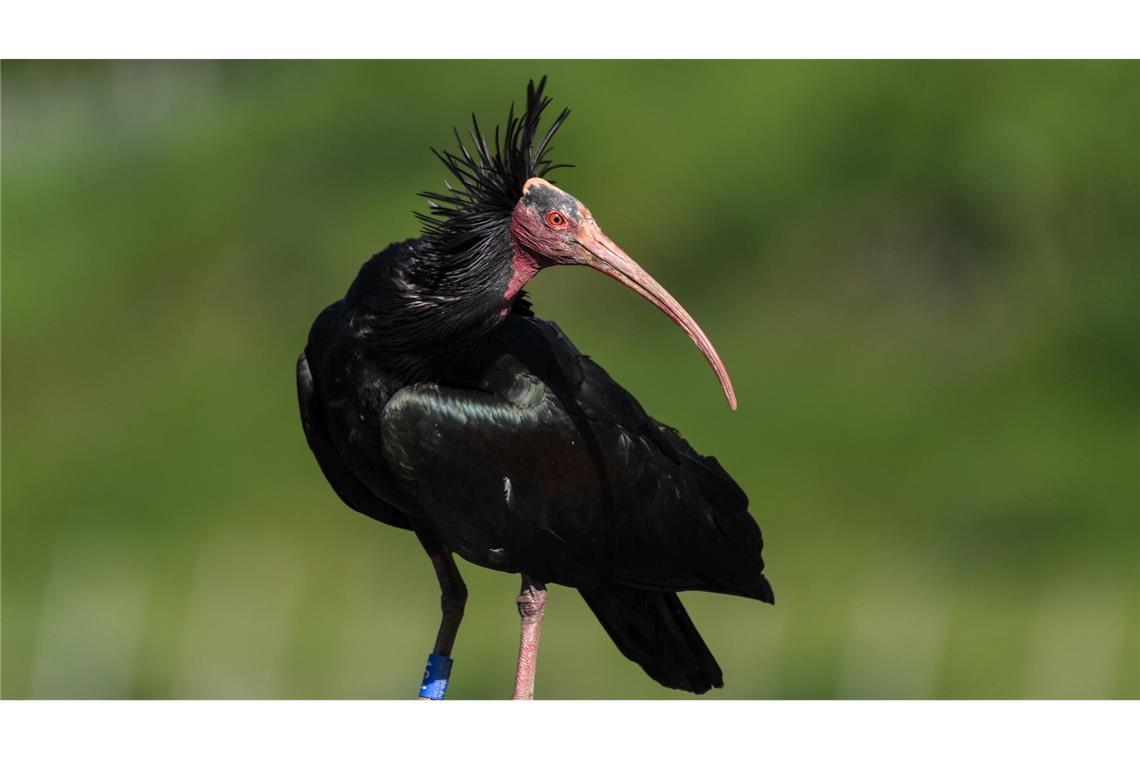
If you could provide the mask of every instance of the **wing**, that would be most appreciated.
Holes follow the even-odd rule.
[[[299,404],[302,422],[308,444],[327,480],[343,501],[353,509],[375,519],[397,527],[411,529],[407,516],[377,496],[357,478],[346,464],[335,446],[326,423],[323,400],[309,364],[309,346],[298,359],[296,372]],[[315,328],[310,335],[310,343],[320,339],[321,332]]]
[[[604,582],[652,590],[703,589],[771,600],[771,590],[763,574],[761,533],[747,511],[747,497],[713,458],[698,455],[674,430],[651,419],[634,399],[593,362],[579,353],[554,324],[512,315],[501,330],[498,344],[485,355],[475,390],[424,384],[401,389],[385,406],[381,420],[384,459],[420,519],[432,523],[448,545],[471,562],[578,587]]]

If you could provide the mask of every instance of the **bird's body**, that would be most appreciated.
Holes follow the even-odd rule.
[[[313,325],[298,365],[298,386],[306,437],[328,481],[351,508],[390,525],[415,531],[432,556],[443,585],[447,652],[455,632],[447,629],[448,583],[462,587],[449,552],[483,567],[519,574],[545,597],[546,582],[578,588],[620,649],[663,685],[700,692],[722,684],[720,670],[675,595],[678,590],[705,590],[773,601],[772,592],[763,574],[761,533],[747,511],[747,497],[714,459],[697,454],[676,431],[650,418],[635,399],[571,343],[554,324],[535,317],[520,288],[538,269],[514,218],[464,246],[441,246],[437,235],[395,244],[366,262],[345,297],[323,311]],[[547,219],[593,224],[584,207],[570,208],[555,190],[563,211],[547,212]],[[526,195],[540,202],[551,186],[539,180],[528,182]],[[542,111],[532,90],[528,113]],[[523,654],[528,636],[524,611]]]

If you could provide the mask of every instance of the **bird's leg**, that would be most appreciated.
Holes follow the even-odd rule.
[[[547,593],[545,585],[523,575],[521,591],[517,601],[521,622],[520,646],[514,695],[515,700],[533,700],[536,666]]]
[[[451,552],[447,551],[441,554],[430,555],[439,581],[441,590],[441,607],[442,617],[433,652],[445,656],[450,656],[458,630],[464,614],[467,597],[467,588],[460,575]]]
[[[426,695],[423,690],[428,687],[428,678],[421,690],[421,699],[442,699],[450,669],[451,662],[450,657],[459,626],[463,617],[467,595],[467,589],[458,570],[451,552],[433,537],[417,532],[417,536],[428,553],[437,575],[441,591],[441,606],[442,618],[428,666],[429,673],[433,667],[443,668],[442,687],[437,695]]]

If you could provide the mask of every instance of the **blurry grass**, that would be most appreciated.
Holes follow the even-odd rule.
[[[531,288],[538,309],[699,449],[717,455],[753,498],[779,606],[688,593],[684,598],[727,675],[722,697],[935,696],[956,697],[1137,696],[1138,583],[1137,210],[1140,186],[1136,63],[399,63],[3,64],[3,695],[8,696],[407,697],[414,689],[437,622],[435,580],[415,540],[343,508],[316,469],[299,429],[291,370],[313,315],[343,292],[363,258],[390,242],[416,234],[414,194],[443,180],[428,151],[474,111],[493,123],[530,77],[549,72],[556,103],[574,109],[554,157],[578,164],[555,178],[589,205],[606,229],[692,310],[726,357],[742,407],[729,415],[703,360],[655,310],[590,271],[548,271]],[[672,697],[619,655],[573,590],[556,589],[548,615],[538,692],[545,697]],[[457,648],[452,697],[491,698],[509,694],[516,645],[515,579],[464,565],[472,599]],[[1083,667],[1048,660],[1058,647],[1109,653]],[[1055,630],[1051,618],[1067,611],[1090,622]]]

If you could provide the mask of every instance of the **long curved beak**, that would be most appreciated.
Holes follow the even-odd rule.
[[[660,309],[687,334],[704,356],[716,375],[731,409],[737,409],[737,401],[730,377],[714,346],[697,323],[677,301],[627,254],[602,232],[596,223],[591,218],[583,224],[575,242],[586,252],[579,262],[606,274],[633,290]]]

